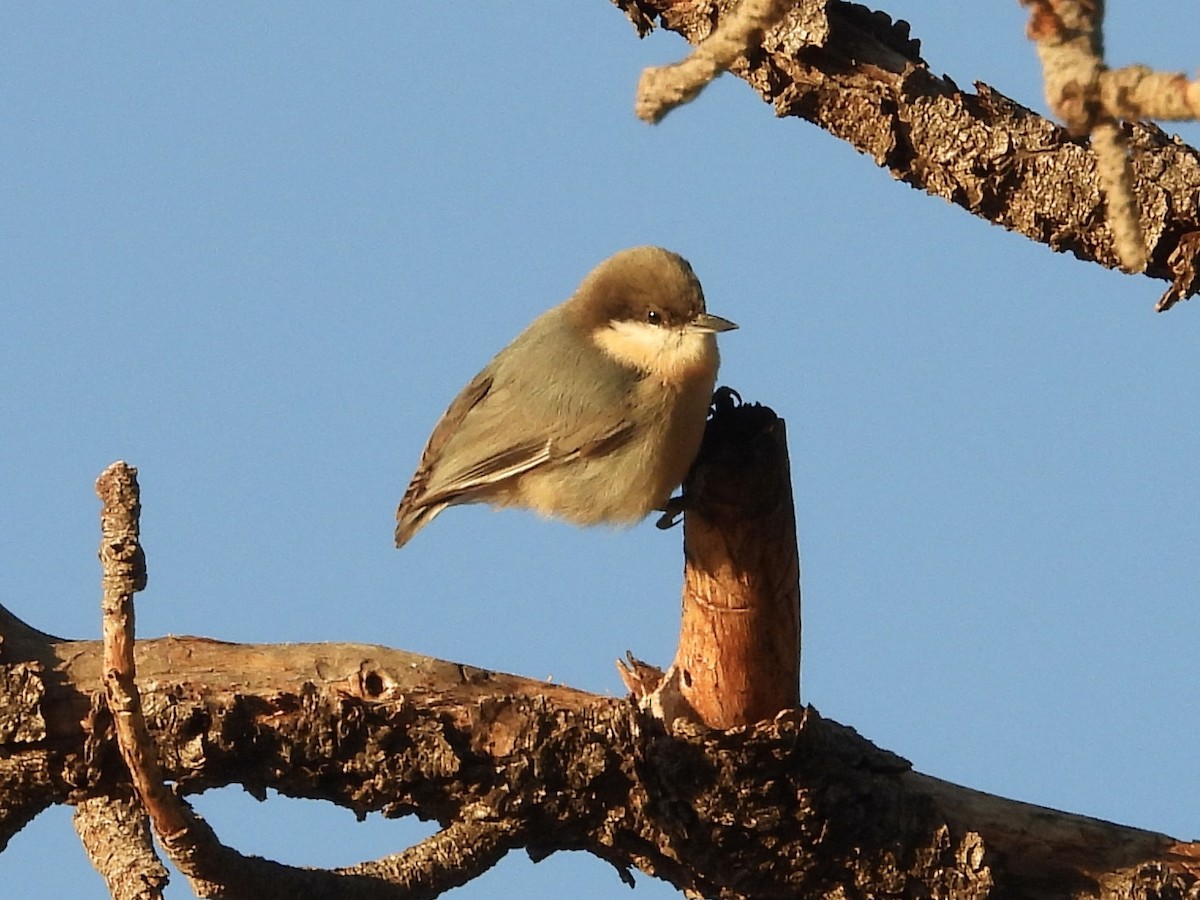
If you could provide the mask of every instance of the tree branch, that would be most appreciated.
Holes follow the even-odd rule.
[[[1084,140],[979,82],[973,93],[931,73],[905,23],[842,0],[797,0],[794,9],[764,38],[761,46],[734,61],[728,70],[749,83],[779,116],[799,116],[843,139],[904,182],[953,203],[978,216],[1063,252],[1116,269],[1120,266],[1099,185],[1096,157]],[[1172,283],[1158,303],[1162,310],[1199,289],[1196,265],[1200,212],[1193,198],[1200,192],[1200,153],[1151,125],[1133,123],[1119,126],[1128,146],[1140,224],[1147,252],[1146,275]],[[656,21],[695,44],[703,41],[736,5],[736,0],[699,4],[655,0],[613,0],[644,34]]]
[[[450,888],[460,886],[492,867],[519,841],[519,830],[512,821],[496,821],[490,818],[490,809],[468,810],[443,830],[404,852],[371,862],[336,870],[339,874],[369,876],[402,887],[405,898],[433,897]]]
[[[635,867],[697,894],[730,898],[832,893],[863,897],[916,893],[965,898],[990,886],[992,896],[1046,898],[1096,896],[1102,884],[1114,896],[1148,896],[1155,886],[1182,898],[1197,894],[1200,848],[1160,835],[982,795],[911,771],[906,762],[808,709],[749,727],[714,732],[681,722],[671,730],[627,702],[379,647],[346,644],[240,645],[195,638],[172,637],[141,641],[135,646],[146,721],[165,775],[185,794],[235,782],[260,795],[270,788],[290,796],[324,799],[360,813],[417,814],[442,821],[447,831],[377,868],[418,873],[408,886],[419,896],[424,871],[439,879],[440,842],[482,834],[481,849],[462,842],[454,865],[463,876],[484,868],[511,846],[524,845],[537,855],[582,848],[620,866]],[[47,739],[36,747],[9,739],[1,745],[6,767],[17,761],[37,775],[25,782],[50,785],[52,802],[74,802],[127,790],[127,777],[108,739],[112,725],[99,713],[86,729],[104,652],[100,642],[45,639],[40,644],[9,638],[0,670],[41,659],[44,693],[36,711],[46,722]],[[239,882],[245,890],[294,889],[303,873],[305,891],[334,898],[336,874],[295,870],[258,860],[260,874]],[[0,635],[35,634],[0,608]],[[11,780],[1,779],[0,808],[12,808]],[[342,870],[372,880],[369,865]],[[239,876],[241,862],[220,860]]]
[[[139,801],[129,797],[94,796],[81,800],[75,807],[73,823],[90,861],[104,879],[113,900],[160,900],[169,875],[155,852],[149,820]]]
[[[140,795],[164,848],[202,896],[229,898],[431,898],[481,872],[519,845],[537,859],[559,850],[584,849],[612,863],[625,879],[631,867],[667,880],[690,895],[732,899],[789,896],[1004,898],[1200,897],[1200,845],[981,794],[912,771],[908,763],[808,708],[785,710],[767,721],[716,731],[682,716],[664,721],[628,702],[380,647],[344,644],[240,645],[180,636],[133,643],[130,599],[146,579],[137,537],[137,488],[133,470],[120,464],[102,476],[106,622],[104,642],[66,641],[36,631],[0,609],[0,810],[20,810],[7,824],[13,829],[48,802],[80,806],[77,824],[116,895],[155,897],[161,873],[135,812],[109,799]],[[333,871],[300,868],[244,855],[223,845],[180,797],[233,783],[262,798],[268,789],[392,817],[414,814],[441,822],[443,831],[401,854]],[[689,486],[704,529],[727,527],[729,566],[753,557],[731,537],[779,519],[781,465],[740,467],[739,461],[779,458],[783,431],[768,410],[717,403],[714,417],[745,421],[709,443]],[[98,816],[130,813],[129,827],[100,826],[130,842],[120,863],[96,853],[90,834]],[[747,571],[759,594],[794,599],[795,564],[784,563],[776,575]],[[764,569],[795,556],[785,549],[759,558]],[[721,509],[741,495],[758,514]],[[704,490],[705,471],[718,472],[721,490]],[[650,670],[634,666],[638,680],[651,678]],[[791,532],[765,542],[794,542]]]

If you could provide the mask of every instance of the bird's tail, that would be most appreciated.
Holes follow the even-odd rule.
[[[424,506],[402,502],[399,507],[396,514],[395,544],[397,548],[403,547],[415,534],[435,517],[446,507],[445,503],[429,506]]]

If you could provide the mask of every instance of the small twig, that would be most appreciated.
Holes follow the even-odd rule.
[[[1200,81],[1192,81],[1180,73],[1156,72],[1146,66],[1129,66],[1124,68],[1104,71],[1100,78],[1100,90],[1103,107],[1116,117],[1130,121],[1148,120],[1175,121],[1200,119]]]
[[[102,567],[102,607],[105,651],[104,664],[106,671],[115,670],[132,673],[134,620],[133,594],[145,588],[147,579],[144,553],[139,541],[140,498],[135,469],[119,460],[107,468],[96,481],[96,491],[102,502],[100,559]]]
[[[1108,222],[1113,234],[1114,245],[1123,269],[1130,273],[1142,272],[1148,262],[1144,236],[1139,217],[1139,207],[1133,186],[1133,174],[1125,135],[1116,119],[1106,115],[1096,123],[1091,134],[1091,144],[1096,156],[1098,181],[1106,197]]]
[[[129,770],[136,791],[159,834],[171,834],[189,828],[191,818],[180,800],[165,787],[158,761],[143,715],[135,679],[134,644],[135,623],[133,594],[146,586],[147,579],[144,553],[139,542],[140,496],[136,469],[119,460],[107,468],[96,481],[96,492],[102,501],[100,558],[103,570],[102,596],[105,686],[120,751]]]
[[[1149,108],[1150,100],[1143,88],[1151,83],[1144,77],[1132,81],[1128,69],[1119,75],[1108,70],[1103,60],[1103,0],[1020,0],[1032,11],[1026,33],[1035,41],[1043,69],[1047,102],[1074,135],[1091,134],[1091,144],[1096,157],[1098,183],[1106,198],[1108,222],[1113,235],[1114,247],[1123,269],[1129,273],[1144,272],[1148,261],[1145,238],[1141,226],[1127,144],[1118,119],[1139,117],[1127,115],[1135,108]],[[1166,107],[1177,111],[1180,103],[1168,100]]]
[[[96,481],[96,491],[102,502],[100,560],[102,565],[103,667],[106,693],[119,749],[131,776],[136,794],[158,835],[171,835],[185,830],[191,825],[190,816],[180,800],[165,788],[154,748],[145,723],[135,679],[134,643],[135,625],[133,595],[146,587],[147,577],[144,552],[139,541],[140,495],[136,469],[119,460],[109,466]],[[148,882],[158,874],[148,871],[145,877]]]
[[[126,764],[137,795],[170,858],[191,881],[199,896],[210,896],[217,892],[201,868],[191,864],[198,853],[182,854],[174,851],[181,844],[206,847],[209,856],[221,856],[224,849],[210,828],[183,801],[166,788],[154,746],[145,723],[135,677],[133,594],[146,586],[145,556],[139,541],[140,495],[136,469],[119,460],[107,468],[96,481],[96,492],[102,501],[100,558],[103,570],[103,627],[105,687],[120,753]]]
[[[717,29],[685,59],[672,65],[646,68],[639,81],[635,106],[636,116],[649,123],[656,124],[671,110],[692,100],[715,78],[730,67],[737,58],[762,41],[763,35],[778,23],[794,4],[794,0],[743,0],[736,10],[722,19]]]

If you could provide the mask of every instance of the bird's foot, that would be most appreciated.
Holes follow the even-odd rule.
[[[670,498],[662,509],[662,514],[656,522],[656,527],[661,530],[667,530],[678,525],[687,506],[686,498],[682,494],[677,496]]]

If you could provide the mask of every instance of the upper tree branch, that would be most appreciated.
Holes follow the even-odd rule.
[[[921,57],[919,42],[910,38],[907,24],[842,0],[798,0],[795,7],[759,46],[733,63],[729,70],[748,82],[782,116],[799,116],[844,139],[902,181],[959,205],[973,214],[1077,257],[1113,268],[1120,266],[1097,181],[1096,158],[1084,140],[978,82],[975,92],[961,90],[950,78],[935,76]],[[1142,229],[1148,254],[1146,274],[1173,283],[1160,302],[1160,309],[1198,289],[1196,261],[1200,235],[1200,212],[1194,199],[1200,192],[1200,153],[1149,124],[1122,125],[1127,138]],[[711,3],[678,3],[671,0],[613,0],[644,33],[656,21],[695,44],[704,40],[737,5],[736,0],[717,0]]]

